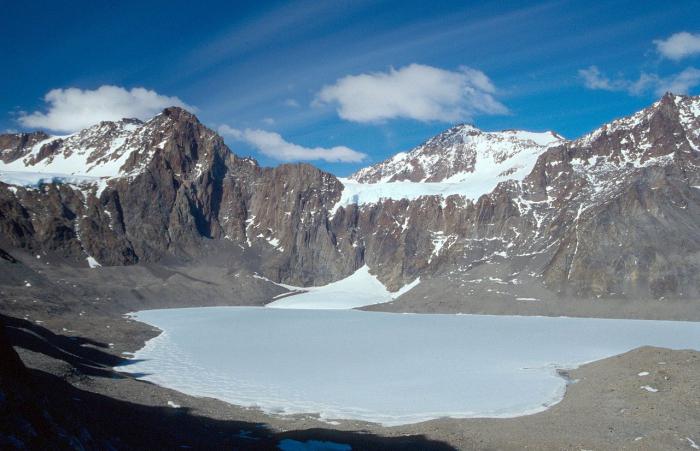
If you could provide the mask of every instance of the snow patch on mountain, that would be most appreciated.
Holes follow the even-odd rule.
[[[679,121],[685,132],[690,146],[694,151],[700,151],[700,97],[675,96],[674,99],[679,111]]]
[[[368,265],[364,265],[348,277],[326,285],[317,287],[298,287],[281,284],[277,284],[289,290],[299,292],[299,294],[293,294],[267,304],[266,307],[288,309],[351,309],[390,301],[404,294],[409,291],[421,282],[418,278],[392,294],[374,275],[370,274]]]
[[[88,264],[91,269],[97,268],[102,266],[94,257],[90,256],[89,255],[86,259]]]
[[[339,208],[354,204],[360,205],[377,203],[382,200],[389,199],[397,200],[401,199],[414,200],[424,196],[438,196],[445,197],[456,194],[470,198],[474,198],[486,192],[482,187],[474,186],[467,183],[431,183],[409,182],[365,183],[358,183],[349,179],[339,178],[344,187],[339,200],[330,211],[332,216]]]

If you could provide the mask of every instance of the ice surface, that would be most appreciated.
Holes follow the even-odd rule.
[[[279,442],[278,449],[285,451],[349,451],[352,449],[350,445],[326,441],[308,440],[310,441],[303,442],[291,439],[284,439]]]
[[[380,303],[388,302],[412,289],[420,282],[419,278],[403,287],[394,293],[388,291],[386,287],[374,276],[370,272],[369,266],[365,265],[347,278],[320,287],[298,287],[279,284],[287,289],[303,291],[299,294],[291,295],[272,302],[265,306],[272,308],[301,309],[350,309]]]
[[[569,368],[647,345],[679,349],[700,349],[700,323],[687,322],[469,315],[411,315],[345,310],[306,310],[241,307],[202,308],[139,311],[134,317],[165,331],[136,353],[133,362],[119,370],[145,374],[146,380],[196,396],[208,396],[278,414],[317,413],[324,419],[357,419],[393,425],[417,422],[440,417],[511,417],[541,411],[560,401],[565,391],[565,381],[556,374],[555,368]]]

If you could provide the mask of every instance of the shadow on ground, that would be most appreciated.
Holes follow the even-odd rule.
[[[69,335],[60,335],[29,321],[0,314],[0,321],[4,323],[10,340],[13,346],[44,354],[55,359],[62,360],[70,364],[84,375],[106,377],[114,377],[119,375],[112,371],[112,367],[123,364],[128,363],[128,360],[107,352],[108,344],[82,337]]]
[[[362,431],[341,431],[318,428],[277,433],[263,424],[240,421],[225,421],[197,415],[189,409],[141,405],[77,388],[62,377],[42,371],[16,368],[22,364],[18,360],[12,371],[4,363],[0,369],[0,396],[0,418],[10,419],[19,412],[13,403],[21,403],[33,409],[32,414],[14,421],[3,421],[9,431],[0,426],[0,445],[13,445],[13,441],[32,436],[31,431],[13,431],[12,428],[33,429],[40,434],[63,441],[65,446],[56,446],[55,449],[72,448],[99,449],[276,449],[281,440],[288,439],[304,442],[311,440],[347,444],[357,450],[454,450],[450,445],[419,435],[395,437],[384,437]],[[108,346],[90,339],[56,334],[43,327],[25,320],[0,315],[0,322],[5,322],[9,340],[12,345],[67,362],[79,373],[90,378],[102,377],[111,379],[129,377],[113,372],[112,367],[129,361],[104,351]],[[0,341],[0,349],[11,360],[17,356],[3,337]],[[49,420],[50,425],[31,423],[37,421],[37,412]],[[24,443],[31,449],[35,442]]]

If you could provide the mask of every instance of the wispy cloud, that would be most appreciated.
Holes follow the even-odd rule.
[[[693,67],[689,67],[678,73],[664,77],[659,76],[658,74],[642,72],[637,80],[633,80],[622,77],[611,78],[605,75],[595,66],[591,66],[588,68],[579,70],[579,75],[582,79],[585,86],[590,89],[626,92],[631,95],[643,95],[648,93],[652,93],[656,95],[661,95],[667,92],[672,92],[678,94],[686,94],[692,89],[700,84],[700,70]]]
[[[658,82],[658,76],[654,76],[644,73],[640,74],[639,80],[630,80],[620,77],[612,79],[601,72],[597,66],[591,66],[587,68],[579,70],[579,75],[587,88],[595,90],[620,91],[625,91],[632,95],[639,95],[643,93],[652,85]]]
[[[165,107],[176,106],[193,109],[178,98],[161,95],[154,91],[139,87],[128,90],[122,87],[108,85],[104,85],[94,90],[84,90],[76,88],[54,89],[48,92],[43,98],[47,106],[46,112],[36,111],[30,114],[21,114],[17,121],[25,127],[40,128],[63,132],[71,132],[85,128],[104,120],[118,120],[124,118],[135,118],[144,119],[149,118]]]
[[[665,92],[669,91],[675,93],[686,93],[691,89],[699,85],[700,85],[700,70],[694,67],[690,67],[673,76],[661,79],[661,81],[658,86],[657,93]]]
[[[596,89],[612,91],[621,90],[625,90],[626,86],[626,81],[618,80],[614,81],[603,75],[597,66],[591,66],[587,68],[579,70],[579,75],[583,80],[585,86],[590,89]]]
[[[671,60],[678,61],[684,58],[695,55],[700,54],[700,34],[693,34],[684,31],[684,32],[675,33],[666,39],[658,40],[653,41],[660,55]]]
[[[464,66],[457,71],[451,71],[420,64],[412,64],[396,70],[392,68],[388,71],[346,76],[322,88],[314,101],[318,104],[331,104],[336,106],[338,115],[344,119],[356,122],[374,122],[397,118],[406,118],[421,121],[435,121],[452,122],[471,118],[477,114],[500,114],[507,113],[508,109],[494,98],[496,89],[490,79],[481,71]]]
[[[287,3],[282,8],[246,25],[242,32],[238,25],[230,36],[224,34],[204,46],[197,47],[181,65],[186,69],[204,68],[207,75],[200,80],[194,78],[188,86],[203,90],[214,84],[221,89],[213,101],[198,101],[211,115],[223,111],[230,117],[232,111],[242,117],[254,111],[259,115],[266,115],[268,106],[282,103],[291,107],[309,104],[308,92],[317,92],[320,86],[332,83],[344,75],[364,73],[393,64],[398,68],[420,59],[437,56],[453,58],[455,67],[466,61],[461,55],[481,61],[488,59],[503,66],[510,65],[506,58],[493,56],[492,42],[526,33],[531,21],[537,21],[563,0],[558,0],[506,11],[497,11],[486,5],[472,5],[467,8],[445,8],[448,14],[426,14],[413,20],[378,28],[370,34],[347,21],[348,14],[368,17],[376,13],[377,3],[364,0],[347,3],[341,8],[325,2]],[[307,119],[326,116],[326,109],[314,109],[303,113]],[[278,123],[300,123],[300,115],[278,118]],[[294,89],[290,90],[284,81],[289,79],[293,73]],[[231,102],[220,103],[221,95],[229,95]],[[220,58],[214,65],[208,58],[213,54]],[[226,67],[212,72],[208,68],[213,65]],[[182,79],[183,71],[167,75]],[[313,43],[303,36],[313,32]],[[237,58],[243,58],[247,63],[231,63]],[[221,49],[222,53],[212,52],[213,47]],[[323,5],[320,11],[315,11],[316,4]],[[285,17],[295,17],[294,21],[288,21]],[[532,60],[532,56],[523,59]]]
[[[700,84],[700,70],[694,67],[687,67],[682,71],[663,76],[657,73],[641,72],[637,79],[632,79],[619,75],[613,78],[605,75],[597,66],[593,65],[578,71],[579,76],[587,88],[595,90],[601,90],[625,92],[631,95],[642,95],[650,93],[661,95],[666,92],[685,94]],[[661,57],[677,61],[695,54],[700,54],[700,34],[692,34],[685,31],[673,34],[665,39],[652,41]]]
[[[356,163],[366,159],[367,155],[344,146],[337,146],[329,148],[317,147],[311,148],[288,142],[278,133],[257,129],[250,129],[238,130],[227,125],[223,125],[218,128],[219,133],[250,144],[263,154],[271,158],[282,161],[301,161],[322,160],[328,162]]]
[[[338,14],[338,6],[330,2],[321,2],[310,0],[287,2],[277,6],[262,8],[260,12],[248,17],[242,17],[240,21],[234,20],[231,28],[221,33],[213,39],[193,49],[184,56],[182,63],[184,74],[196,73],[225,61],[251,54],[256,54],[262,49],[266,50],[273,43],[277,43],[281,35],[291,40],[307,32],[310,27],[323,22],[330,15]]]

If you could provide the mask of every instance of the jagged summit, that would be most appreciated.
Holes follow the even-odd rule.
[[[686,96],[666,93],[662,98],[648,107],[629,116],[618,119],[604,125],[574,141],[571,145],[578,148],[581,155],[588,154],[591,147],[595,147],[595,156],[612,163],[629,163],[637,166],[644,163],[650,159],[672,154],[678,151],[690,152],[700,150],[700,96]]]
[[[202,132],[208,131],[208,135],[215,136],[214,132],[203,127],[194,114],[180,107],[170,107],[145,122],[135,118],[126,118],[116,121],[102,121],[90,127],[68,135],[58,136],[50,136],[42,132],[12,134],[0,135],[0,171],[27,172],[57,176],[116,177],[135,174],[134,172],[144,168],[157,151],[164,149],[185,126],[200,128]]]
[[[483,131],[471,124],[456,125],[430,139],[408,152],[401,152],[378,164],[361,169],[349,177],[350,181],[361,183],[382,183],[403,181],[420,182],[467,182],[472,179],[485,177],[522,180],[532,170],[538,157],[548,149],[560,145],[570,145],[581,158],[595,141],[597,155],[617,165],[621,162],[639,165],[652,158],[670,154],[677,150],[696,151],[700,148],[700,97],[677,95],[669,92],[652,105],[632,115],[612,121],[573,141],[568,141],[556,132],[531,132],[511,129],[494,132]],[[684,138],[678,142],[677,135]]]
[[[199,124],[200,122],[196,115],[192,112],[184,108],[176,106],[172,106],[163,109],[162,114],[173,119],[177,121],[190,121]]]
[[[565,142],[561,136],[553,132],[536,133],[518,130],[507,130],[496,132],[485,132],[469,124],[460,124],[441,133],[408,152],[402,152],[379,164],[359,170],[349,178],[360,183],[392,182],[401,181],[426,182],[460,182],[468,179],[480,171],[487,171],[494,176],[506,176],[522,172],[529,172],[537,156],[550,146]]]

